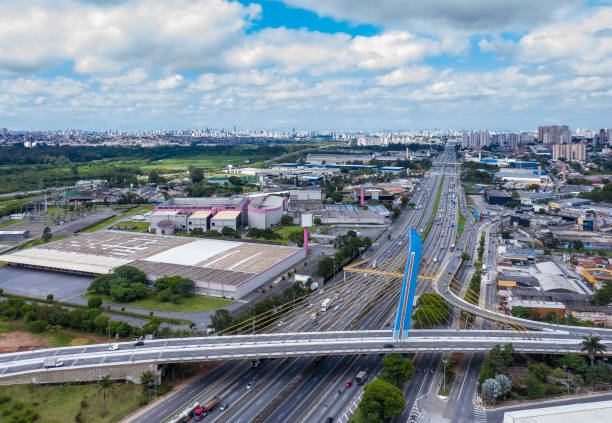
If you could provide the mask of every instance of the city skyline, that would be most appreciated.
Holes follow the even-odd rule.
[[[270,1],[182,0],[137,1],[37,0],[27,4],[3,2],[4,25],[0,27],[0,126],[15,130],[40,130],[63,128],[130,130],[181,128],[228,128],[284,130],[378,130],[404,128],[434,129],[439,128],[507,130],[552,125],[567,125],[571,128],[608,128],[612,102],[611,1],[500,2],[436,0],[419,6],[392,0],[379,5],[367,0],[311,1],[298,0]]]

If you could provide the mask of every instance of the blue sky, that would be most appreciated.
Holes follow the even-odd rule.
[[[357,129],[362,130],[451,128],[530,129],[542,124],[565,123],[574,128],[612,127],[612,6],[610,1],[578,0],[430,0],[424,3],[401,0],[236,0],[31,0],[27,2],[1,1],[5,25],[0,26],[0,127],[30,130],[72,128],[95,129],[219,128],[270,129]]]

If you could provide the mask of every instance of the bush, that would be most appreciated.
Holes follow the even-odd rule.
[[[35,320],[29,324],[29,328],[34,332],[39,333],[43,332],[46,330],[47,324],[45,321],[41,320]]]
[[[293,223],[293,217],[288,215],[283,215],[281,218],[281,225],[285,226],[294,224]]]
[[[101,307],[102,303],[102,299],[99,297],[92,297],[88,299],[88,308],[91,308],[96,309]]]

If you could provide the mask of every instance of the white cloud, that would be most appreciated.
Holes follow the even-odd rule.
[[[0,67],[16,72],[48,70],[67,60],[75,61],[75,71],[85,73],[114,72],[127,65],[145,66],[173,70],[202,70],[219,68],[219,54],[241,41],[252,20],[260,15],[261,7],[256,4],[244,6],[239,3],[222,0],[139,0],[101,7],[75,2],[59,2],[57,6],[50,2],[36,2],[28,6],[25,1],[20,7],[14,6],[3,12],[3,23],[0,27]]]
[[[612,8],[606,8],[592,9],[576,17],[540,27],[524,35],[516,43],[498,36],[491,40],[480,40],[479,45],[482,51],[494,52],[505,58],[510,58],[523,63],[544,63],[558,61],[562,61],[585,71],[585,63],[601,66],[602,62],[608,61],[612,53],[612,37],[609,33],[612,29]]]
[[[164,79],[157,82],[157,88],[162,89],[171,89],[176,88],[182,84],[183,80],[184,79],[182,75],[178,74],[175,75],[171,76],[170,76]]]
[[[387,86],[395,86],[409,84],[415,84],[422,83],[430,79],[434,73],[433,68],[429,66],[414,66],[409,68],[399,68],[387,74],[376,76],[375,80],[378,85]]]

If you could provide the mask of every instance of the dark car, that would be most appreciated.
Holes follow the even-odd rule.
[[[325,423],[333,423],[334,420],[333,417],[327,417],[325,421]]]
[[[389,349],[393,349],[394,347],[394,345],[392,344],[385,344],[384,343],[383,348]]]
[[[134,347],[143,346],[144,346],[144,341],[140,340],[139,340],[134,343]]]

